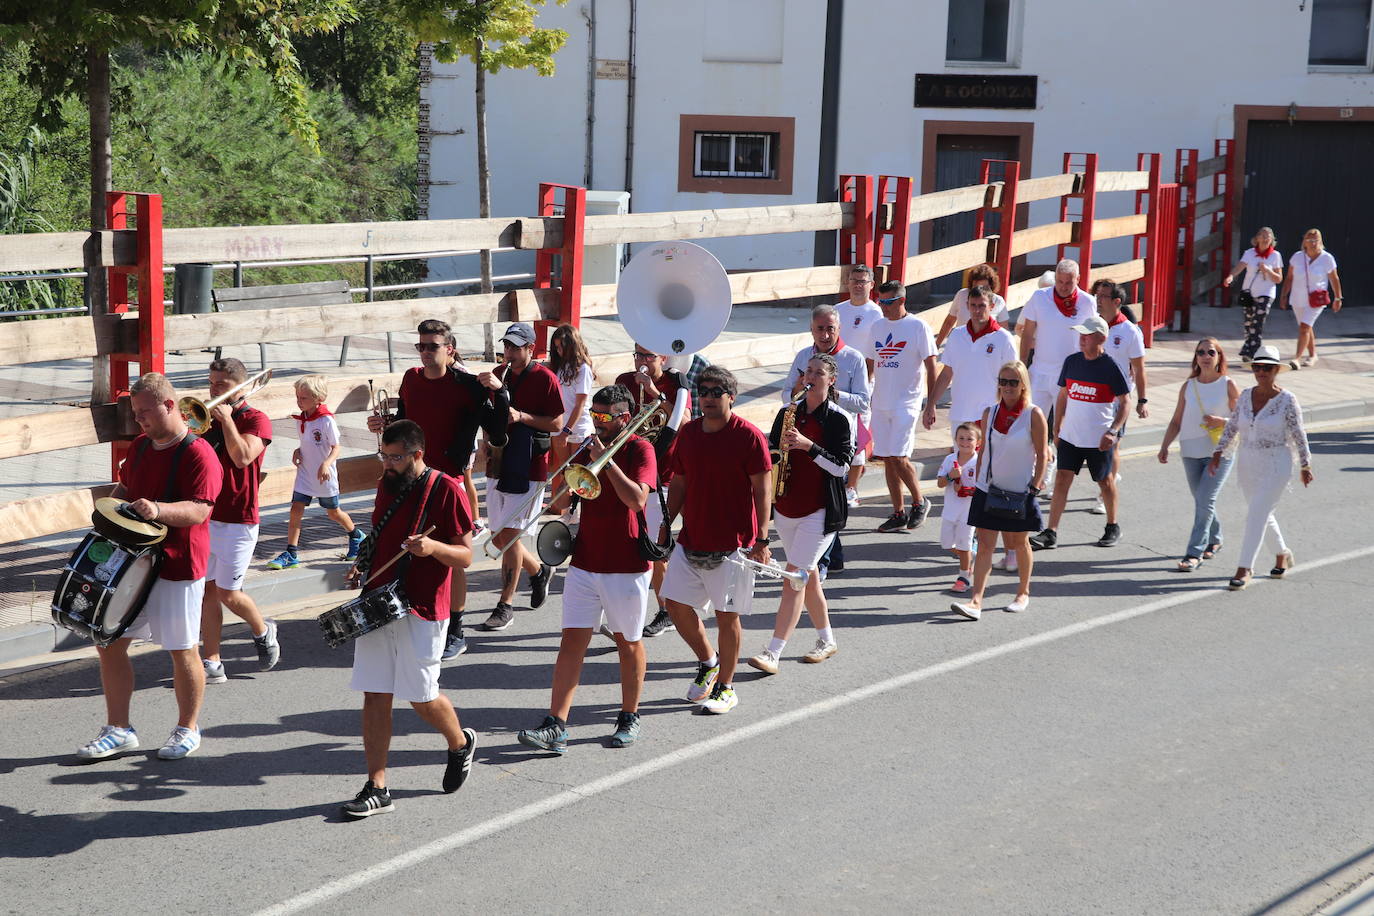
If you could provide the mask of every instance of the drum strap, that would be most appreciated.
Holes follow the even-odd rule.
[[[160,500],[164,502],[175,502],[178,467],[183,455],[197,437],[188,431],[177,446],[172,456],[171,463],[168,474],[166,489]],[[151,444],[151,440],[145,436],[141,443],[136,459],[141,461]]]
[[[415,519],[410,534],[419,531],[427,511],[427,505],[434,483],[441,474],[433,468],[426,468],[424,474],[407,484],[388,507],[365,539],[359,550],[358,569],[365,573],[371,568],[375,553],[375,546],[381,532],[389,522],[417,484],[423,484],[424,488],[417,506]],[[403,580],[410,557],[409,553],[400,561],[402,566],[398,569],[397,581]],[[366,574],[361,578],[366,581]]]

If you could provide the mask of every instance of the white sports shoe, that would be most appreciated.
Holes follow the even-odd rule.
[[[133,728],[122,728],[105,724],[95,739],[78,749],[77,754],[78,759],[90,761],[104,759],[139,747],[139,740]]]
[[[767,674],[773,675],[778,673],[779,655],[766,648],[747,660],[750,666]]]
[[[1106,515],[1106,511],[1105,506],[1102,500],[1098,499],[1094,506],[1089,510],[1090,514],[1099,515]]]

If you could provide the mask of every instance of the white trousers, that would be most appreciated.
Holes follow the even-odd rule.
[[[1276,555],[1288,550],[1274,513],[1276,506],[1289,485],[1292,475],[1292,465],[1290,460],[1282,463],[1264,462],[1265,468],[1242,468],[1239,478],[1248,505],[1245,526],[1237,563],[1237,567],[1254,570],[1257,557],[1267,534],[1270,538]],[[1243,464],[1247,456],[1242,455],[1241,460]]]

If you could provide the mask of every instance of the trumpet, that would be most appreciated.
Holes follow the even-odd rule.
[[[776,564],[765,564],[749,558],[730,555],[725,558],[740,567],[769,577],[783,579],[793,590],[801,591],[805,588],[809,575],[806,571],[798,570],[789,570]]]
[[[382,444],[382,431],[390,423],[389,400],[389,394],[386,389],[374,390],[372,379],[368,379],[369,393],[369,401],[372,413],[380,419],[381,427],[377,433],[377,442],[379,451]]]
[[[203,401],[190,395],[179,398],[178,409],[191,432],[197,435],[204,435],[212,425],[211,410],[242,392],[246,396],[264,387],[273,375],[273,369],[265,369],[209,401]]]

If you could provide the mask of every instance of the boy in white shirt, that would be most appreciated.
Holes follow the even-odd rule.
[[[955,433],[956,451],[945,458],[939,469],[936,483],[945,489],[941,518],[941,547],[951,551],[960,564],[959,573],[950,591],[959,594],[967,593],[972,580],[973,530],[967,519],[976,479],[977,454],[981,439],[981,430],[975,422],[965,422],[958,426]]]

